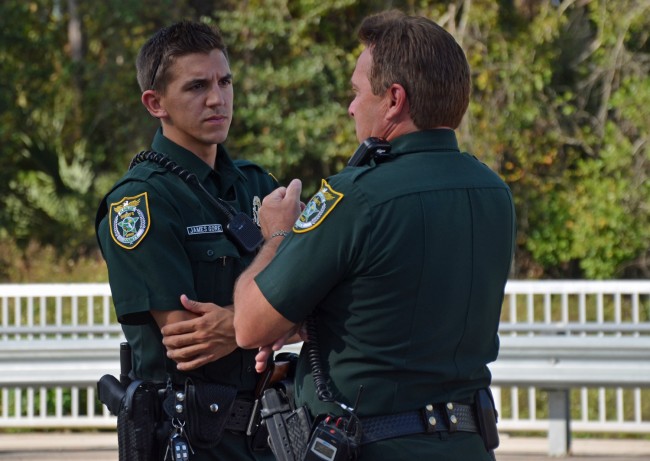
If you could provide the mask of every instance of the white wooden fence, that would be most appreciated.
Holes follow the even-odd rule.
[[[650,434],[650,384],[643,371],[650,360],[650,353],[643,352],[650,339],[650,280],[630,281],[513,281],[507,283],[500,329],[502,344],[500,358],[492,367],[497,408],[500,414],[499,427],[501,432],[536,431],[550,433],[554,425],[553,392],[559,389],[571,404],[564,426],[566,440],[557,441],[554,454],[562,454],[562,442],[568,446],[570,432]],[[118,374],[119,343],[123,337],[112,308],[110,290],[107,284],[0,284],[0,428],[114,427],[116,421],[96,399],[95,382],[104,373]],[[600,370],[601,380],[590,380],[588,371],[579,382],[581,366],[589,360],[586,352],[571,345],[588,343],[599,349],[598,362],[588,362]],[[555,376],[573,369],[572,378],[561,385],[550,383],[540,376]],[[630,343],[638,349],[622,358],[623,343]]]

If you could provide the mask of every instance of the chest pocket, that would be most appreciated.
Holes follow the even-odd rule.
[[[213,302],[222,306],[233,304],[233,286],[236,279],[241,273],[241,262],[238,250],[225,236],[220,235],[209,238],[193,239],[191,237],[186,240],[186,249],[191,262],[195,287],[197,294],[198,301],[205,302]]]

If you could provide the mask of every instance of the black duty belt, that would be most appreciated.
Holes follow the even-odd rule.
[[[389,415],[361,418],[362,436],[362,445],[386,439],[421,433],[448,432],[452,433],[457,431],[468,432],[479,432],[473,405],[469,405],[451,402],[443,404],[428,405],[423,409]]]
[[[235,398],[232,405],[229,416],[223,427],[227,430],[235,432],[246,432],[249,422],[252,417],[254,402],[246,399]],[[175,411],[176,399],[180,390],[182,392],[183,387],[175,386],[176,389],[165,397],[163,401],[163,407],[169,417],[174,417],[178,416],[178,411]],[[182,419],[187,417],[183,412]]]
[[[254,403],[247,400],[235,399],[231,411],[230,416],[224,427],[228,430],[238,432],[245,432],[249,423]]]

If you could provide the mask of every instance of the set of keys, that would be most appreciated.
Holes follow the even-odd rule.
[[[170,460],[171,461],[189,461],[190,452],[194,453],[185,434],[184,427],[185,423],[180,421],[177,419],[173,419],[172,424],[174,428],[170,434],[168,445],[165,452],[164,461]]]

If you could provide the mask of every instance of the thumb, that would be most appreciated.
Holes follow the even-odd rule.
[[[293,179],[287,187],[285,197],[286,199],[294,201],[297,203],[300,203],[300,196],[302,188],[302,182],[298,179]]]
[[[189,311],[198,315],[202,315],[210,310],[206,305],[197,301],[189,299],[185,294],[181,294],[180,299],[181,303],[185,309]]]

